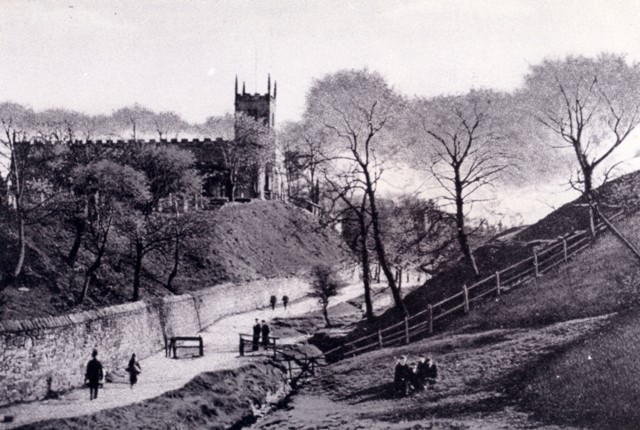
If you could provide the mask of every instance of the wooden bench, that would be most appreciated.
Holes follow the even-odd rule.
[[[199,356],[204,356],[204,348],[203,341],[201,336],[195,337],[191,337],[177,336],[175,337],[171,337],[169,343],[167,350],[167,353],[170,357],[170,351],[173,351],[173,358],[177,358],[177,348],[199,348]],[[187,342],[198,342],[198,345],[192,345],[178,344],[179,341],[180,343]]]

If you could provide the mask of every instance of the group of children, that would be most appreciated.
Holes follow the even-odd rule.
[[[422,356],[417,363],[413,362],[408,364],[406,355],[402,357],[396,360],[394,382],[394,388],[397,395],[402,397],[407,395],[410,392],[419,391],[423,391],[427,385],[431,388],[435,384],[438,374],[436,362],[431,358],[426,358]]]

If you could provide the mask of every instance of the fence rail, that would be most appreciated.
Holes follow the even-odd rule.
[[[323,365],[320,361],[326,359],[337,360],[344,357],[353,356],[380,348],[408,344],[412,341],[434,333],[434,322],[461,310],[465,313],[470,313],[470,304],[492,294],[498,296],[504,292],[535,279],[541,275],[563,263],[567,264],[569,257],[587,248],[591,242],[590,233],[586,231],[578,231],[567,234],[549,242],[544,247],[534,247],[532,256],[517,262],[469,286],[463,285],[462,290],[434,304],[428,304],[427,308],[405,318],[401,321],[384,328],[378,328],[376,332],[361,337],[324,352],[321,356],[305,356],[301,358],[286,352],[287,346],[276,346],[274,337],[272,346],[274,360],[287,362],[288,375],[294,386],[300,378],[315,374],[315,369]],[[240,334],[240,355],[244,354],[244,344],[249,343],[250,335]],[[596,227],[596,234],[601,232],[608,227],[609,221],[600,223]],[[620,211],[609,218],[609,220],[616,220],[625,211]],[[299,373],[295,374],[296,369]]]
[[[408,344],[413,340],[432,334],[434,322],[442,319],[451,314],[462,311],[466,313],[470,313],[470,304],[492,294],[498,296],[503,292],[535,279],[561,264],[568,262],[569,257],[585,249],[590,245],[591,240],[589,231],[580,231],[567,234],[541,247],[534,247],[532,256],[517,262],[469,286],[464,285],[460,291],[434,304],[428,305],[426,309],[420,311],[391,326],[379,329],[375,332],[351,341],[325,352],[324,356],[335,360],[343,357],[352,356],[376,349],[403,344]],[[600,233],[608,226],[604,223],[599,223],[596,227],[596,233]],[[614,220],[624,212],[620,211],[609,219]]]

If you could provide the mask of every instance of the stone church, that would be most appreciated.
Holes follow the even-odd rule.
[[[275,126],[277,83],[271,89],[271,80],[269,75],[267,83],[267,92],[263,94],[250,94],[246,92],[244,82],[240,93],[238,89],[238,78],[235,83],[235,140],[230,142],[221,139],[213,140],[183,140],[178,143],[180,147],[191,150],[196,158],[197,167],[205,178],[203,193],[205,197],[217,199],[231,199],[231,193],[226,173],[228,169],[223,151],[228,150],[230,145],[238,145],[242,133],[240,121],[240,117],[250,118],[266,129],[271,143],[267,152],[254,166],[245,166],[242,177],[233,193],[236,201],[245,201],[249,199],[286,200],[286,175],[284,171],[284,156],[279,147]],[[261,142],[253,141],[253,145],[261,145]]]

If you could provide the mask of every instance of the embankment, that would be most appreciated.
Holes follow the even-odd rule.
[[[68,315],[17,321],[4,321],[0,323],[0,405],[45,398],[49,394],[82,385],[87,358],[93,348],[100,350],[100,358],[105,368],[113,368],[128,359],[133,351],[142,359],[164,348],[165,337],[177,335],[194,335],[216,321],[226,316],[267,306],[271,295],[279,297],[286,293],[293,301],[309,292],[309,283],[298,278],[276,278],[237,284],[224,284],[182,295],[165,297],[154,302],[136,302]]]

